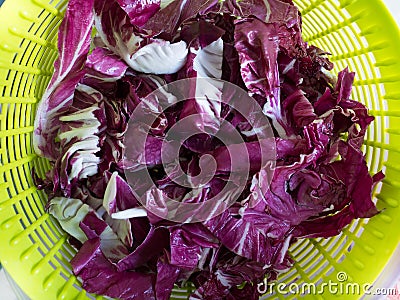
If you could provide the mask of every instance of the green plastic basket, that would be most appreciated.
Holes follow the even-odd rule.
[[[294,0],[303,13],[304,35],[307,41],[331,52],[331,59],[336,65],[335,73],[347,66],[357,72],[353,96],[367,105],[376,119],[368,132],[364,147],[367,160],[372,172],[383,169],[387,178],[375,188],[374,196],[382,213],[369,221],[357,220],[347,227],[342,235],[328,239],[301,240],[290,248],[290,252],[296,262],[293,269],[280,277],[280,282],[301,284],[306,283],[321,284],[330,280],[337,282],[337,272],[344,272],[348,275],[347,281],[361,284],[374,282],[379,276],[399,243],[400,235],[400,164],[400,37],[399,30],[383,3],[377,0]],[[53,63],[57,56],[57,30],[66,8],[67,0],[6,0],[0,10],[0,128],[0,261],[15,281],[31,299],[70,299],[103,298],[87,294],[80,286],[80,282],[71,272],[69,262],[76,252],[67,242],[67,237],[56,221],[45,212],[46,195],[35,188],[31,176],[33,166],[42,177],[50,166],[48,162],[34,154],[31,140],[36,106],[52,75]],[[285,295],[275,291],[262,298],[294,299],[301,296],[291,294]],[[185,290],[175,290],[172,299],[185,299],[190,291],[190,287]],[[336,299],[334,295],[326,293],[322,295],[306,295],[306,299]],[[360,295],[339,295],[340,299],[358,299]]]

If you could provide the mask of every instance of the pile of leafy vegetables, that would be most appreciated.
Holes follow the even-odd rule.
[[[86,291],[122,299],[169,299],[173,287],[193,283],[196,288],[190,299],[258,299],[257,284],[267,277],[273,280],[279,273],[289,269],[293,263],[288,254],[288,248],[297,238],[326,237],[336,235],[355,218],[370,218],[379,212],[370,198],[374,184],[383,178],[382,172],[370,177],[361,148],[368,125],[373,121],[365,106],[349,98],[355,74],[345,69],[335,78],[328,72],[334,67],[324,51],[303,41],[301,35],[301,16],[291,0],[176,0],[161,8],[160,0],[70,0],[59,31],[59,56],[55,63],[55,72],[38,108],[35,122],[34,143],[36,152],[51,161],[53,167],[44,181],[36,177],[37,185],[49,194],[48,210],[71,236],[70,242],[79,250],[71,262],[74,273],[80,277]],[[276,165],[270,185],[266,184],[266,173],[262,166],[252,171],[248,186],[236,203],[220,215],[198,223],[176,223],[149,215],[135,196],[135,187],[127,183],[124,173],[124,161],[128,138],[125,134],[133,111],[145,96],[164,85],[183,78],[207,77],[227,81],[243,89],[257,101],[273,126],[276,146]],[[152,129],[145,163],[157,185],[160,199],[164,195],[188,202],[206,201],[220,190],[223,176],[211,181],[200,193],[192,194],[163,175],[158,148],[169,127],[182,118],[195,113],[215,114],[233,124],[242,135],[250,152],[257,148],[247,131],[246,118],[234,117],[209,103],[197,102],[195,98],[185,106],[178,106],[159,116],[159,121]],[[200,143],[196,138],[184,144],[182,154],[196,163],[204,152],[216,151],[223,146],[204,135]],[[119,213],[133,209],[136,213],[120,217]]]

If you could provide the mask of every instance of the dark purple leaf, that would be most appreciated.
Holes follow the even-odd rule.
[[[143,1],[137,0],[117,0],[121,7],[128,15],[132,24],[134,25],[141,26],[145,24],[148,20],[150,18],[160,9],[161,0],[147,0]]]
[[[95,238],[90,240],[86,241],[76,256],[72,259],[71,263],[74,273],[83,280],[83,288],[90,293],[100,294],[121,299],[127,299],[131,300],[136,299],[150,300],[155,298],[153,287],[154,283],[153,275],[130,271],[118,272],[113,264],[105,257],[100,248],[100,238]]]

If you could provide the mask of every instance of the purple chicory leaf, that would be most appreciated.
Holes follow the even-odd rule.
[[[265,167],[265,164],[275,159],[275,141],[272,139],[265,139],[258,142],[250,142],[242,144],[232,144],[228,146],[223,146],[219,147],[211,153],[217,164],[217,171],[229,173],[229,172],[238,173],[248,169],[250,172],[254,173]],[[231,162],[230,158],[233,154],[236,157],[243,157],[248,156],[248,160],[246,159],[236,162]]]
[[[114,230],[118,233],[119,238],[129,247],[131,247],[133,242],[132,231],[134,229],[128,219],[134,216],[123,217],[119,217],[119,214],[123,213],[131,209],[137,209],[141,208],[135,194],[126,181],[119,176],[117,172],[114,172],[108,181],[103,200],[103,206],[107,212],[111,217],[110,224],[113,229],[118,225],[118,230]],[[146,212],[144,211],[145,214],[135,215],[140,217],[146,216]]]
[[[177,72],[185,65],[188,52],[186,43],[182,41],[175,43],[170,43],[169,41],[159,40],[154,40],[153,42],[141,48],[131,56],[127,62],[132,69],[139,72],[150,74],[172,74]]]
[[[169,233],[167,229],[161,227],[157,228],[151,227],[149,232],[145,240],[135,249],[128,255],[117,263],[117,268],[119,272],[129,270],[133,270],[141,266],[146,263],[151,259],[160,255],[163,251],[163,250],[169,246]]]
[[[140,169],[144,167],[153,167],[157,165],[163,164],[167,164],[173,161],[174,156],[174,142],[170,142],[166,141],[160,137],[156,137],[151,135],[140,137],[136,136],[127,136],[124,141],[125,145],[130,145],[127,149],[125,154],[127,159],[134,162],[135,166],[131,166],[130,169],[132,170],[136,168]],[[145,140],[143,145],[137,144],[133,144],[134,140],[138,141],[143,138]],[[130,130],[128,131],[132,133],[136,131]]]
[[[336,214],[314,219],[304,221],[294,228],[293,234],[295,237],[308,238],[314,238],[321,237],[326,238],[334,236],[340,234],[341,230],[346,226],[350,224],[354,219],[353,207],[347,206],[341,211]]]
[[[148,20],[150,18],[160,9],[161,0],[144,0],[146,1],[138,0],[117,0],[122,9],[127,13],[130,19],[131,24],[138,26],[144,25]]]
[[[219,248],[219,241],[200,223],[194,224],[187,224],[180,226],[170,228],[171,236],[171,264],[178,267],[182,267],[188,269],[195,269],[198,265],[203,248]]]
[[[101,249],[107,259],[114,263],[118,262],[129,254],[127,247],[123,244],[119,238],[113,230],[98,214],[91,210],[79,224],[79,227],[84,231],[86,235],[89,240],[93,238],[100,238]]]
[[[51,200],[48,207],[49,213],[53,215],[60,223],[61,227],[72,236],[82,243],[94,237],[100,237],[101,241],[101,250],[105,253],[106,257],[112,261],[117,261],[119,260],[128,254],[127,248],[123,245],[111,228],[100,218],[90,206],[77,199],[57,197]]]
[[[308,125],[314,121],[317,117],[315,113],[314,114],[314,109],[312,105],[301,90],[298,90],[292,94],[283,101],[283,106],[285,113],[287,121],[292,128],[302,128]]]
[[[95,0],[94,4],[95,20],[95,24],[98,35],[106,46],[113,52],[121,57],[127,63],[130,59],[132,54],[136,52],[141,47],[147,43],[147,39],[142,37],[139,31],[135,26],[131,25],[129,17],[126,13],[115,0],[108,1],[104,0]]]
[[[107,184],[106,191],[105,189],[104,196],[103,205],[107,212],[111,215],[114,213],[119,211],[137,207],[139,204],[132,190],[128,184],[118,175],[118,172],[114,172],[110,178]]]
[[[322,115],[328,111],[334,108],[338,103],[338,101],[336,97],[334,97],[334,96],[329,88],[328,87],[319,99],[314,103],[314,109],[317,115]]]
[[[243,214],[239,209],[231,208],[220,215],[210,220],[205,222],[205,226],[219,239],[224,246],[238,255],[245,257],[264,264],[272,264],[274,261],[274,256],[277,250],[274,241],[280,241],[279,246],[285,245],[286,235],[290,228],[290,224],[281,221],[283,220],[269,215],[264,212],[260,212],[250,209],[246,209]]]
[[[372,189],[374,184],[374,180],[368,172],[368,167],[363,154],[359,149],[353,148],[351,144],[346,144],[345,142],[341,141],[339,145],[339,153],[343,159],[341,162],[334,162],[332,165],[335,171],[342,176],[341,180],[344,182],[347,188],[347,196],[352,199],[351,204],[355,206],[355,217],[360,218],[369,218],[379,213],[371,198],[372,194]]]
[[[244,0],[240,1],[230,0],[222,1],[220,11],[226,13],[236,16],[245,18],[248,17],[255,17],[266,23],[275,23],[281,27],[286,26],[285,30],[282,27],[281,31],[286,31],[290,29],[300,30],[300,28],[293,28],[299,25],[300,22],[299,17],[299,12],[297,8],[291,1],[277,0]]]
[[[247,88],[251,93],[258,94],[271,101],[270,105],[272,109],[279,100],[279,76],[276,62],[278,53],[279,39],[277,33],[277,29],[274,24],[267,24],[252,18],[246,18],[236,22],[235,33],[235,47],[238,52],[241,65],[241,73]],[[277,106],[276,110],[280,109]]]
[[[100,140],[98,135],[101,124],[99,120],[104,119],[104,116],[101,116],[103,109],[96,104],[88,108],[77,111],[73,113],[63,115],[59,120],[61,123],[59,137],[63,150],[60,155],[55,164],[60,167],[60,187],[66,197],[71,197],[71,187],[76,180],[85,179],[98,173],[98,164],[101,160],[96,154],[100,149],[99,144]]]
[[[235,47],[238,53],[241,66],[241,73],[244,82],[251,95],[258,95],[266,99],[263,110],[265,114],[273,120],[273,124],[278,132],[280,136],[290,135],[286,121],[283,116],[280,100],[280,80],[277,61],[279,46],[278,28],[272,23],[264,23],[258,19],[250,18],[245,18],[236,22],[235,33]]]
[[[325,153],[327,145],[329,141],[330,131],[329,119],[325,122],[313,123],[305,127],[305,132],[307,143],[304,153],[300,155],[299,160],[287,165],[278,166],[275,170],[270,185],[262,179],[269,173],[262,169],[258,177],[259,184],[256,187],[257,194],[262,196],[262,200],[259,205],[263,209],[267,209],[268,213],[279,220],[287,220],[290,224],[295,225],[311,217],[316,216],[326,208],[326,204],[323,199],[319,199],[316,203],[297,203],[290,191],[288,184],[295,174],[309,167],[315,166],[318,159]]]
[[[48,207],[48,211],[52,216],[58,220],[61,226],[67,233],[83,243],[88,239],[84,232],[80,229],[79,224],[92,209],[87,205],[83,204],[81,200],[61,197],[57,197],[52,199],[49,203]]]
[[[203,19],[198,20],[194,20],[189,22],[185,22],[178,36],[189,45],[189,47],[194,45],[198,43],[201,48],[205,48],[206,47],[220,38],[225,34],[225,30],[219,27],[214,24]]]
[[[125,74],[128,68],[125,62],[124,62],[116,55],[112,52],[104,48],[98,48],[100,47],[94,49],[92,53],[88,56],[87,61],[85,65],[85,70],[86,72],[82,82],[86,85],[96,89],[106,96],[113,96],[113,94],[109,92],[117,90],[117,80],[121,79]]]
[[[128,271],[122,272],[118,272],[115,267],[104,255],[100,247],[100,238],[94,238],[85,242],[79,252],[71,261],[73,272],[83,280],[83,288],[89,292],[118,298],[130,300],[137,299],[150,300],[155,298],[154,291],[154,275]]]
[[[354,72],[349,72],[349,70],[347,66],[346,69],[339,73],[338,75],[336,91],[337,95],[338,102],[349,100],[351,95],[353,83],[354,82],[355,74]]]
[[[220,126],[219,122],[221,111],[221,101],[223,86],[223,82],[219,80],[222,76],[223,50],[223,40],[220,38],[203,48],[193,47],[191,49],[190,59],[183,70],[185,76],[196,77],[196,81],[190,81],[189,94],[189,99],[183,105],[179,118],[183,119],[194,114],[198,120],[191,125],[198,125],[198,129],[204,133],[217,132]],[[185,128],[192,132],[198,132],[195,127],[194,129]]]
[[[262,0],[244,0],[240,1],[232,0],[227,0],[222,2],[222,6],[221,11],[232,15],[243,17],[255,16],[262,21],[267,22],[271,22],[271,17],[273,17],[271,9],[271,3],[278,1],[270,0],[266,1]],[[275,10],[273,11],[275,14],[279,11]]]
[[[218,2],[218,0],[177,0],[179,1],[174,1],[159,11],[154,15],[149,20],[142,28],[147,31],[151,32],[153,36],[157,36],[170,41],[175,35],[179,27],[186,21],[193,18],[198,14],[203,15],[209,11],[215,9],[215,6]]]
[[[195,283],[197,290],[191,295],[189,299],[240,299],[251,299],[255,300],[259,298],[259,295],[257,291],[257,283],[261,281],[265,274],[268,270],[263,268],[262,264],[256,263],[242,257],[229,255],[227,258],[221,257],[217,265],[215,270],[206,271],[200,274],[196,279]],[[245,286],[241,289],[238,288],[239,285],[243,285],[245,282]]]
[[[361,218],[369,218],[379,213],[371,199],[372,189],[376,179],[382,179],[381,173],[378,173],[375,178],[370,175],[362,153],[344,142],[340,142],[339,151],[343,159],[340,161],[336,161],[324,167],[324,178],[330,177],[341,183],[342,187],[340,193],[335,189],[331,190],[331,199],[335,199],[335,197],[342,197],[341,203],[334,203],[337,208],[322,216],[304,221],[294,228],[294,235],[300,237],[325,237],[325,238],[339,234],[344,227],[351,223],[354,219]]]
[[[83,1],[73,0],[68,3],[67,11],[59,29],[58,47],[59,51],[59,56],[54,65],[55,71],[49,84],[38,106],[34,125],[33,144],[36,153],[50,160],[55,161],[60,154],[59,144],[55,140],[60,126],[59,117],[68,110],[72,102],[75,88],[78,83],[84,74],[83,67],[89,51],[93,19],[92,9],[94,0]]]
[[[317,101],[314,105],[317,114],[321,115],[329,110],[333,109],[342,101],[346,101],[350,99],[353,84],[355,76],[355,73],[349,72],[348,67],[338,74],[338,78],[335,89],[335,91],[333,94],[328,88],[326,91]]]
[[[158,74],[168,74],[177,72],[186,62],[187,50],[186,43],[182,41],[177,43],[172,44],[168,41],[160,40],[152,40],[136,27],[130,24],[130,18],[116,1],[96,0],[94,5],[95,11],[95,24],[98,33],[105,45],[112,51],[117,54],[133,69],[139,72]]]
[[[156,293],[156,298],[159,300],[169,300],[175,283],[177,280],[181,272],[180,268],[172,265],[171,266],[170,259],[168,256],[168,252],[165,252],[164,255],[159,258],[157,264],[157,278],[155,287]]]
[[[94,105],[99,104],[103,102],[104,98],[103,94],[99,91],[92,87],[81,83],[79,83],[76,87],[72,105],[69,109],[69,113],[76,113],[81,110],[88,109],[92,108]],[[99,120],[103,126],[104,120]]]

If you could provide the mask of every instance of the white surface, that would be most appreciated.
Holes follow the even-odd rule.
[[[389,261],[388,260],[387,265],[386,267],[382,273],[373,285],[377,288],[397,288],[397,290],[399,298],[397,299],[400,299],[400,275],[399,271],[400,265],[400,246],[399,244],[396,250]],[[376,297],[377,300],[379,298],[377,297]]]
[[[398,25],[400,26],[400,1],[398,0],[382,0],[386,5],[389,9],[396,20]]]
[[[17,296],[14,293],[7,279],[3,270],[3,268],[0,272],[0,298],[6,300],[18,300]]]
[[[0,272],[0,299],[5,300],[18,300],[16,296],[14,294],[9,283],[8,282],[2,269]],[[396,20],[400,28],[400,0],[382,0],[386,5],[392,13]],[[397,283],[395,282],[394,282],[393,286]],[[396,279],[399,280],[400,278]]]

